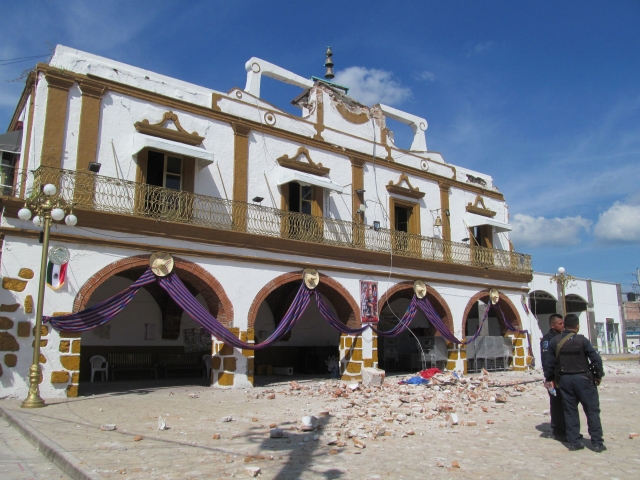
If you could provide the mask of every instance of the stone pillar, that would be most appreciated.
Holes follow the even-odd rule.
[[[455,344],[452,342],[447,342],[447,363],[445,367],[445,371],[457,371],[466,372],[466,349],[457,344]]]
[[[65,370],[51,372],[51,384],[67,384],[66,391],[67,397],[78,397],[79,380],[80,360],[81,333],[77,332],[59,332],[59,340],[60,363]],[[54,313],[54,316],[68,314],[69,312]],[[43,329],[48,327],[43,326]]]
[[[506,335],[512,340],[514,347],[512,370],[520,371],[524,371],[528,370],[530,365],[531,365],[532,359],[528,354],[528,349],[526,343],[526,333],[514,333]]]
[[[211,386],[224,387],[224,388],[254,386],[254,372],[255,358],[253,350],[235,348],[222,342],[213,337],[212,346]],[[248,343],[254,343],[254,330],[240,331],[240,329],[235,327],[228,330],[242,341]],[[249,385],[240,379],[245,374]]]
[[[340,364],[342,379],[346,381],[353,380],[361,380],[361,370],[363,366],[363,352],[362,348],[363,344],[363,339],[361,335],[352,335],[342,334],[340,340]]]

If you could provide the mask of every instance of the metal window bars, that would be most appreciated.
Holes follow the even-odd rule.
[[[371,226],[352,222],[285,211],[274,208],[191,193],[84,172],[42,166],[27,174],[27,178],[19,178],[12,194],[21,198],[38,191],[45,184],[52,183],[57,186],[59,195],[78,208],[201,226],[217,229],[241,231],[253,234],[387,253],[406,257],[419,258],[456,264],[489,268],[516,273],[531,274],[531,256],[515,252],[478,247],[456,242],[381,228],[375,229]]]

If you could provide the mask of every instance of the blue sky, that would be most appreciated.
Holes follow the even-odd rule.
[[[517,251],[533,254],[535,270],[551,272],[561,265],[576,276],[622,283],[625,291],[630,289],[631,274],[640,264],[640,168],[640,34],[640,1],[567,1],[559,2],[469,1],[337,2],[328,0],[314,4],[296,1],[265,2],[236,0],[220,2],[120,1],[10,2],[2,0],[3,28],[0,55],[2,60],[49,53],[53,45],[59,43],[222,91],[245,84],[244,62],[255,55],[304,76],[323,76],[324,48],[332,45],[338,80],[350,87],[354,97],[370,105],[381,101],[428,119],[427,142],[430,150],[440,151],[449,162],[490,174],[507,199],[514,227],[513,240]],[[31,61],[9,64],[0,61],[0,128],[6,128],[22,88],[22,81],[12,82],[35,63]],[[263,85],[262,97],[284,108],[300,90],[267,80]],[[410,139],[399,127],[395,136],[401,145]]]

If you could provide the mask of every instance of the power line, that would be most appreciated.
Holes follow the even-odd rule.
[[[43,55],[39,55],[27,57],[12,59],[0,60],[0,62],[4,62],[5,63],[0,63],[0,67],[28,61],[34,60],[36,59],[50,56],[50,54],[45,54]]]

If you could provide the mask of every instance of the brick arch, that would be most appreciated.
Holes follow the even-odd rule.
[[[519,329],[522,329],[522,323],[520,317],[516,308],[506,295],[499,291],[499,299],[498,304],[505,316],[509,319],[513,326]],[[475,294],[469,301],[465,309],[462,321],[462,332],[463,338],[466,334],[467,317],[474,304],[478,301],[489,302],[489,290],[485,290]],[[499,314],[496,316],[501,326],[501,331],[503,336],[511,332],[507,329]]]
[[[221,284],[207,271],[193,262],[174,256],[174,271],[179,275],[180,279],[194,287],[203,297],[211,313],[222,323],[227,326],[232,326],[234,313],[232,305]],[[84,309],[95,290],[113,276],[132,269],[147,270],[151,254],[128,257],[110,264],[103,268],[87,280],[76,296],[73,307],[73,313]]]
[[[427,297],[436,311],[452,334],[454,333],[453,316],[447,303],[441,295],[432,287],[427,284]],[[383,294],[379,302],[381,311],[385,304],[399,298],[412,298],[414,294],[412,281],[406,281],[395,284]]]
[[[327,298],[336,309],[339,319],[344,323],[351,328],[359,328],[361,324],[360,310],[357,303],[346,289],[339,283],[327,275],[320,273],[320,283],[317,288],[319,292]],[[299,270],[281,275],[272,280],[261,289],[254,299],[249,310],[248,317],[248,328],[254,328],[259,307],[266,300],[268,296],[278,288],[288,283],[298,282],[302,282],[302,270]],[[345,303],[345,307],[339,308],[341,303]]]

